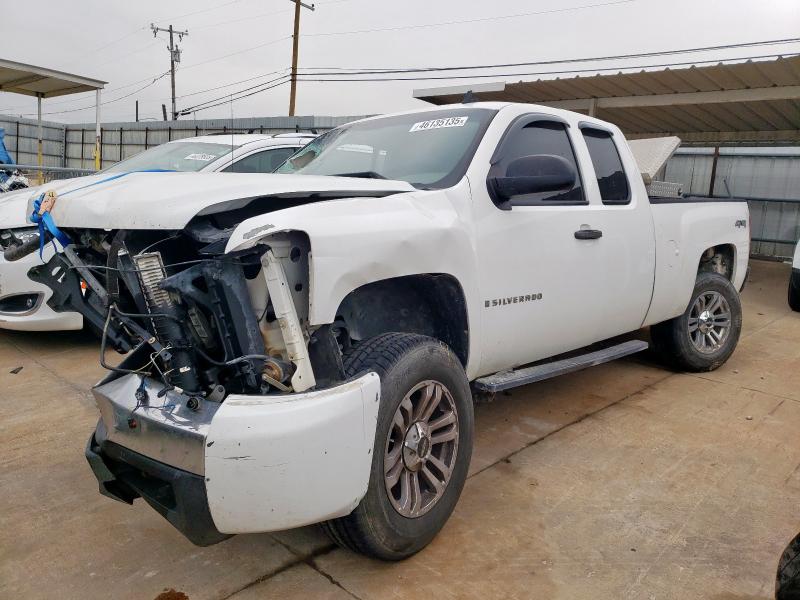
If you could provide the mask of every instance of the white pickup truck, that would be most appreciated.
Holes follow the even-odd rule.
[[[472,103],[370,118],[329,131],[289,159],[276,175],[134,174],[102,184],[104,203],[92,202],[92,187],[55,200],[51,223],[72,242],[30,276],[54,289],[48,304],[56,311],[77,311],[104,330],[103,343],[128,354],[93,391],[102,415],[85,451],[104,494],[129,503],[141,496],[197,545],[216,543],[230,534],[279,530],[319,522],[344,547],[392,561],[418,552],[436,535],[454,509],[467,475],[473,440],[473,392],[488,394],[640,351],[646,342],[608,340],[650,325],[653,341],[676,368],[697,371],[716,369],[734,352],[742,325],[738,291],[744,282],[750,245],[746,202],[650,197],[628,145],[617,126],[579,114],[529,104]]]

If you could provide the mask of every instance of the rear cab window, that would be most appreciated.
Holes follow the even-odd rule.
[[[591,159],[603,204],[610,205],[624,205],[630,203],[630,186],[616,145],[611,132],[587,126],[583,126],[581,131]]]

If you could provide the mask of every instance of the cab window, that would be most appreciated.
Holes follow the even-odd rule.
[[[630,200],[629,186],[619,153],[610,132],[592,128],[584,127],[582,133],[588,149],[594,169],[603,204],[628,204]]]

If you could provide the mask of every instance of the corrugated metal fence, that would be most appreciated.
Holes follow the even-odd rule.
[[[715,173],[714,196],[725,197],[729,191],[732,196],[747,198],[750,209],[753,241],[751,255],[779,258],[788,258],[792,256],[795,244],[800,237],[800,148],[721,148]],[[714,150],[701,148],[682,148],[668,161],[664,178],[668,181],[683,183],[685,193],[709,195]]]
[[[29,119],[0,116],[0,128],[5,129],[5,146],[17,164],[37,164],[38,134],[38,128],[36,119]],[[65,124],[49,122],[43,122],[43,166],[59,167],[64,166],[64,152]]]
[[[101,129],[101,151],[103,168],[146,149],[171,140],[213,133],[282,133],[313,130],[321,132],[362,117],[303,116],[299,117],[278,117],[194,120],[159,122],[128,122],[104,124]],[[95,124],[66,125],[52,122],[43,122],[43,165],[53,167],[94,168],[93,153],[95,141]],[[7,148],[17,164],[37,165],[37,146],[38,132],[36,120],[29,119],[0,116],[0,128],[5,129],[5,141]]]

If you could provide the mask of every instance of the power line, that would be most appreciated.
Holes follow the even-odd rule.
[[[283,73],[290,70],[286,67],[271,72],[245,79],[211,88],[208,88],[201,90],[177,96],[176,99],[189,97],[234,86],[243,83],[270,76],[279,73]]]
[[[210,23],[206,25],[196,26],[192,27],[193,31],[217,27],[235,23],[239,23],[244,21],[248,21],[290,12],[294,9],[286,9],[284,10],[275,11],[264,13],[260,13],[258,14],[220,22]]]
[[[344,70],[356,72],[360,74],[374,73],[379,74],[425,72],[438,71],[475,70],[494,68],[508,68],[528,66],[538,66],[590,62],[599,62],[611,60],[624,60],[636,58],[648,58],[662,56],[743,48],[748,47],[790,44],[800,42],[800,37],[720,45],[639,53],[551,60],[478,65],[434,67],[394,68],[371,68],[319,67],[310,67],[306,69],[331,70]]]
[[[224,104],[232,99],[237,100],[241,97],[246,97],[253,94],[245,94],[245,92],[249,92],[277,82],[289,79],[292,76],[288,74],[284,74],[279,77],[273,79],[251,87],[240,90],[190,106],[181,110],[181,114],[187,114],[202,109],[209,108],[205,106],[222,100]]]
[[[242,99],[268,90],[276,88],[290,82],[291,80],[290,75],[285,75],[283,80],[270,86],[257,90],[236,98],[231,97],[227,100],[223,100],[214,104],[200,108],[185,109],[179,112],[188,114],[205,110],[237,101]]]
[[[417,24],[392,27],[346,31],[324,32],[305,34],[304,37],[333,36],[395,31],[467,24],[500,20],[530,16],[569,12],[580,10],[626,4],[638,1],[636,0],[614,0],[609,2],[546,10],[488,17],[432,23]]]
[[[310,73],[300,74],[305,78],[298,81],[331,82],[362,82],[413,81],[436,80],[488,78],[520,77],[542,75],[555,75],[581,73],[593,73],[605,71],[618,71],[635,69],[639,70],[653,68],[691,65],[698,64],[719,63],[719,58],[709,60],[702,60],[642,65],[621,66],[617,65],[610,67],[591,67],[580,69],[557,70],[519,73],[500,73],[457,75],[394,77],[348,77],[348,75],[361,75],[357,73]],[[800,52],[790,54],[775,54],[724,59],[731,62],[793,56],[800,55]],[[304,77],[322,77],[329,76],[324,79],[309,79]],[[375,73],[379,75],[384,73]]]
[[[184,66],[182,70],[185,70],[227,58],[233,56],[248,52],[287,40],[291,39],[291,36],[286,36],[265,43],[250,47],[224,55],[220,56],[204,61],[190,65]]]
[[[303,72],[299,76],[323,75],[317,71],[348,71],[352,74],[380,74],[477,70],[492,68],[508,68],[528,66],[539,66],[588,62],[598,62],[610,60],[621,60],[681,54],[732,49],[748,47],[799,43],[800,38],[786,38],[780,39],[741,43],[639,53],[540,61],[509,63],[502,63],[483,65],[431,67],[417,67],[399,68],[395,67],[377,68],[342,67],[312,67],[300,68]],[[279,73],[286,70],[286,68],[211,88],[204,89],[175,97],[177,99],[214,91]],[[106,90],[107,92],[118,91],[151,79],[152,76],[131,83]],[[239,51],[240,53],[282,41],[289,38],[280,38],[255,47]],[[230,56],[230,54],[182,68],[186,69],[205,64]],[[73,103],[81,99],[73,99],[53,102],[49,105]],[[545,71],[535,74],[557,74],[565,71]],[[22,104],[4,109],[25,108]],[[705,63],[714,61],[693,61],[693,64]]]
[[[188,17],[220,9],[233,4],[241,2],[243,0],[230,0],[230,1],[207,8],[179,15],[175,15],[166,17],[160,17],[153,20],[164,21],[179,19]]]
[[[786,39],[670,50],[654,52],[579,58],[499,64],[443,67],[424,67],[405,69],[374,69],[352,70],[346,73],[338,72],[306,70],[299,74],[299,80],[309,82],[394,81],[436,80],[493,78],[569,74],[664,67],[714,63],[720,59],[663,63],[659,64],[600,67],[596,66],[582,69],[548,70],[520,73],[495,72],[491,73],[476,73],[465,75],[449,75],[405,77],[356,77],[360,75],[383,75],[497,69],[526,66],[544,66],[615,60],[628,60],[634,58],[650,58],[658,56],[670,56],[686,53],[798,42],[800,38],[788,38]],[[218,97],[180,111],[191,112],[197,107],[211,108],[207,106],[224,98]],[[731,61],[740,60],[774,58],[783,55],[777,54],[725,59]],[[234,92],[233,96],[273,83],[273,80]],[[196,92],[202,93],[212,89]]]

